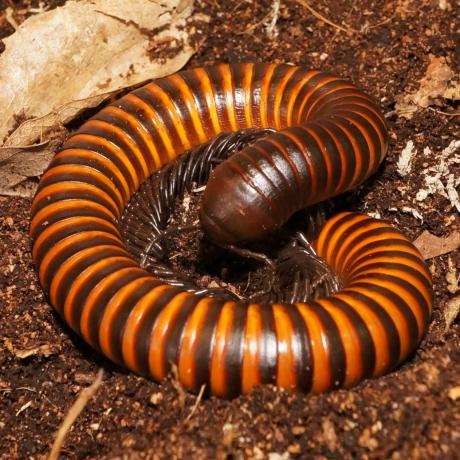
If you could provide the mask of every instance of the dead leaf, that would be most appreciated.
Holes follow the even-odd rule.
[[[0,194],[4,195],[27,196],[32,196],[36,188],[36,181],[28,181],[29,178],[36,177],[43,173],[46,168],[53,157],[57,149],[61,143],[61,139],[55,139],[51,141],[46,141],[40,144],[22,147],[6,147],[0,148]]]
[[[29,135],[23,126],[18,133],[14,133],[5,141],[6,146],[30,145],[51,125],[65,122],[80,112],[82,108],[95,106],[114,91],[175,72],[183,66],[193,53],[184,25],[191,12],[193,0],[166,0],[159,2],[144,0],[129,2],[122,0],[85,0],[81,1],[69,1],[62,7],[29,18],[19,26],[15,33],[4,40],[5,50],[0,57],[0,69],[2,118],[0,122],[0,139],[4,139],[15,126],[17,115],[27,118],[40,118],[34,122],[29,120],[26,126],[31,130]],[[154,57],[157,46],[164,47],[165,37],[169,37],[175,52],[168,58]],[[52,113],[51,119],[44,117]]]
[[[34,196],[36,192],[38,185],[38,181],[31,178],[27,178],[18,184],[0,192],[0,196],[12,196],[26,198],[30,198]]]
[[[19,147],[0,147],[0,164],[10,161],[12,157],[23,151],[27,150],[31,151],[37,151],[37,152],[46,147],[50,143],[46,140],[45,142],[31,146]]]
[[[442,57],[430,56],[430,62],[427,68],[425,77],[421,80],[419,89],[412,97],[412,101],[417,105],[423,107],[428,107],[433,101],[436,98],[442,97],[448,86],[448,84],[455,74],[446,62],[446,58]]]
[[[455,75],[444,57],[439,57],[430,55],[430,60],[424,77],[420,81],[419,89],[413,93],[403,94],[396,97],[396,102],[395,109],[399,116],[403,116],[408,119],[412,118],[413,113],[421,107],[425,108],[435,103],[436,99],[442,98],[455,100],[459,98],[460,88],[457,82],[454,81]]]
[[[71,121],[87,109],[96,107],[109,97],[118,91],[113,91],[108,93],[104,93],[84,99],[69,102],[55,109],[43,116],[33,118],[26,120],[19,125],[4,142],[3,147],[25,145],[36,141],[43,142],[44,138],[48,137],[50,132],[60,126],[62,126]]]
[[[414,244],[420,252],[425,260],[440,256],[441,255],[449,253],[457,249],[460,245],[460,233],[456,231],[452,232],[448,237],[443,238],[432,235],[429,231],[424,231],[414,242]]]
[[[460,297],[458,296],[447,301],[443,310],[443,314],[445,322],[445,334],[450,327],[456,319],[460,311]]]

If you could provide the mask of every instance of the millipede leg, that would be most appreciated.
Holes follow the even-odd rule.
[[[236,298],[235,294],[225,288],[199,288],[172,269],[166,260],[165,240],[170,232],[194,230],[194,225],[171,229],[167,228],[168,221],[173,211],[175,203],[183,198],[185,193],[205,185],[213,167],[270,130],[244,130],[237,133],[224,133],[208,143],[185,153],[150,177],[134,195],[121,219],[121,226],[124,237],[130,250],[138,259],[141,266],[147,269],[160,280],[196,293],[228,298]],[[267,297],[272,300],[285,301],[304,301],[311,297],[316,297],[315,290],[322,293],[334,293],[338,284],[332,273],[315,253],[307,240],[318,233],[325,220],[323,206],[315,205],[311,213],[306,214],[306,234],[300,233],[293,239],[292,248],[282,248],[279,256],[274,259],[263,253],[229,244],[224,248],[242,257],[256,260],[269,268],[271,279],[267,290],[255,293],[252,297],[257,298]],[[277,275],[282,282],[274,291]]]

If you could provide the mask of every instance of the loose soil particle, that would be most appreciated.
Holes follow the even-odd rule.
[[[448,258],[458,268],[460,260],[459,251],[430,260],[435,286],[435,308],[429,332],[412,358],[392,374],[365,382],[355,388],[317,396],[292,394],[266,387],[230,401],[211,398],[201,400],[191,419],[187,419],[197,398],[179,389],[173,377],[161,385],[121,370],[90,349],[64,325],[44,299],[30,257],[27,232],[30,199],[0,198],[0,329],[0,459],[46,459],[54,434],[79,391],[95,379],[99,366],[105,369],[105,379],[95,397],[77,420],[65,442],[61,458],[127,458],[272,459],[396,459],[460,458],[460,399],[454,397],[460,382],[460,327],[457,320],[446,331],[443,308],[454,295],[447,291]],[[363,32],[346,34],[314,17],[300,2],[284,0],[274,22],[275,0],[229,2],[197,1],[196,11],[209,16],[210,22],[196,25],[196,42],[202,44],[188,66],[237,61],[287,62],[330,71],[350,78],[376,97],[388,117],[392,138],[390,154],[377,174],[340,204],[346,209],[377,213],[415,239],[425,229],[440,237],[460,229],[460,216],[444,197],[435,195],[418,204],[413,198],[423,183],[420,170],[439,161],[437,154],[454,139],[460,139],[460,118],[422,109],[410,121],[394,115],[395,95],[416,90],[428,64],[430,55],[445,56],[451,69],[460,69],[460,7],[455,0],[379,0],[310,2],[324,16],[342,26]],[[411,173],[402,178],[395,172],[398,155],[411,139],[418,153]],[[0,7],[13,7],[15,20],[20,23],[40,3],[0,1]],[[0,38],[14,32],[2,13],[0,17]],[[436,110],[458,113],[459,107],[442,100]],[[423,222],[402,210],[405,206],[416,207],[423,218]],[[435,153],[431,156],[420,155],[427,146]],[[39,2],[47,8],[63,2]]]

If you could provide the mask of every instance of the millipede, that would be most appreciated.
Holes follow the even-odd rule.
[[[327,220],[312,243],[315,253],[330,267],[342,284],[340,290],[327,296],[300,302],[258,303],[200,293],[153,275],[128,250],[120,227],[121,216],[135,192],[153,174],[185,152],[213,140],[217,135],[251,129],[268,130],[214,168],[202,197],[201,225],[208,238],[223,247],[245,245],[270,235],[298,211],[356,187],[376,171],[388,151],[388,134],[385,120],[372,98],[348,81],[330,74],[282,64],[223,64],[183,71],[155,80],[111,103],[82,125],[64,144],[41,179],[32,204],[30,230],[32,253],[41,285],[51,304],[77,334],[111,360],[135,372],[161,382],[175,366],[178,379],[185,388],[197,392],[204,384],[210,394],[227,398],[250,392],[255,385],[270,384],[286,389],[317,393],[354,385],[367,378],[381,375],[397,367],[414,351],[430,324],[433,293],[431,276],[420,253],[402,233],[386,223],[363,214],[340,212]]]

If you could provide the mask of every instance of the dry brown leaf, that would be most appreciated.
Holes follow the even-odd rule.
[[[35,117],[24,121],[8,136],[2,147],[27,145],[36,141],[41,143],[48,137],[50,132],[60,126],[62,126],[69,122],[85,110],[91,108],[96,107],[106,99],[118,91],[113,91],[101,94],[80,100],[71,101],[55,109],[43,116]]]
[[[429,56],[430,61],[425,76],[421,79],[419,88],[415,93],[403,94],[396,97],[397,102],[395,108],[396,112],[400,115],[410,119],[415,111],[417,111],[420,107],[424,108],[428,107],[434,103],[436,99],[442,98],[455,100],[459,98],[460,88],[458,84],[455,80],[455,74],[446,61],[445,57]]]
[[[427,260],[453,251],[460,247],[460,233],[456,231],[452,232],[448,237],[442,238],[436,236],[425,230],[414,242],[414,244],[420,252],[425,260]]]
[[[423,107],[427,107],[437,98],[442,97],[447,88],[449,83],[453,77],[454,73],[447,63],[445,58],[443,57],[430,56],[430,62],[427,68],[426,75],[421,79],[419,89],[412,97],[412,101],[417,105]]]
[[[38,176],[43,173],[55,153],[57,147],[61,144],[60,140],[56,139],[51,141],[46,141],[37,145],[22,147],[8,147],[0,148],[0,195],[31,196],[34,192],[37,184],[32,181],[28,181],[29,178]]]
[[[0,122],[0,139],[4,138],[15,125],[15,117],[42,117],[70,103],[78,113],[81,108],[81,100],[89,98],[86,108],[101,102],[92,98],[134,85],[149,79],[163,76],[176,71],[184,65],[193,52],[189,45],[187,32],[183,30],[184,20],[190,16],[193,0],[166,0],[159,2],[144,0],[129,2],[122,0],[84,0],[80,1],[68,1],[63,7],[31,17],[22,24],[13,35],[4,40],[5,49],[0,58],[0,69],[2,118]],[[165,47],[166,39],[177,52],[167,59],[155,58],[155,49],[159,46]],[[28,145],[36,140],[21,137],[20,143]],[[19,144],[10,140],[6,145],[10,146]],[[69,118],[69,106],[65,112],[65,118]]]
[[[22,24],[13,35],[4,40],[6,48],[0,57],[0,69],[2,118],[0,122],[0,140],[4,139],[3,147],[11,147],[0,151],[0,194],[30,196],[34,193],[37,182],[26,178],[39,176],[49,163],[57,144],[44,142],[56,128],[69,122],[86,109],[95,107],[108,97],[121,89],[137,85],[147,80],[164,76],[179,70],[187,61],[193,53],[184,25],[191,12],[194,0],[167,0],[160,2],[145,0],[126,2],[122,0],[84,0],[67,2],[64,7],[31,17]],[[162,58],[159,50],[167,49],[169,58]],[[18,118],[27,119],[16,128]],[[40,146],[30,146],[38,141]]]
[[[456,319],[460,311],[460,297],[458,296],[453,298],[446,302],[443,310],[443,314],[445,322],[445,334]]]

